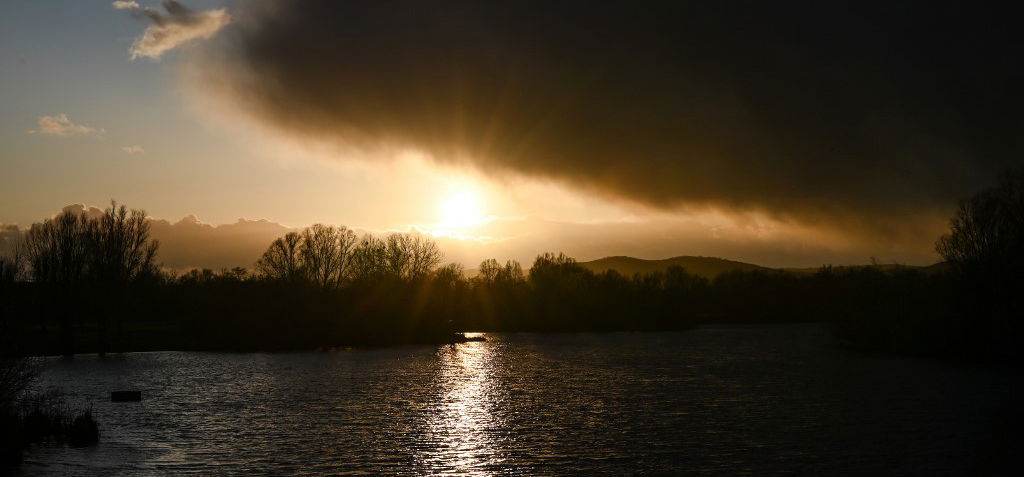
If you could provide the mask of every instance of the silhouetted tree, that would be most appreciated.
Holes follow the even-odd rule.
[[[486,283],[491,283],[496,282],[501,271],[501,266],[496,259],[490,258],[492,259],[487,259],[481,262],[478,268],[478,279]]]
[[[150,238],[150,228],[143,210],[130,210],[113,202],[99,217],[89,217],[85,211],[77,214],[67,210],[54,218],[33,225],[26,235],[24,242],[25,251],[34,281],[45,283],[76,283],[87,279],[95,283],[112,284],[126,284],[156,272],[155,259],[159,244]]]
[[[157,270],[155,260],[159,244],[150,237],[150,226],[143,210],[128,210],[123,204],[119,207],[114,201],[98,219],[88,221],[88,270],[90,278],[101,283],[124,285],[133,282],[141,278],[154,275]]]
[[[521,265],[518,261],[512,260],[507,261],[504,266],[500,265],[498,261],[494,259],[486,259],[479,265],[478,274],[478,281],[491,285],[498,284],[513,284],[521,282],[525,279]]]
[[[77,214],[67,210],[53,218],[33,225],[24,238],[24,248],[33,281],[48,289],[47,293],[61,298],[39,303],[48,310],[41,315],[54,314],[59,317],[64,333],[65,351],[70,352],[73,347],[72,315],[81,321],[87,314],[97,317],[104,341],[107,320],[110,316],[116,320],[120,337],[124,306],[136,296],[126,292],[126,287],[136,284],[140,280],[158,275],[155,259],[159,244],[149,236],[150,227],[143,210],[130,210],[113,202],[100,216],[91,217],[84,211]]]
[[[951,264],[959,282],[954,294],[957,300],[949,305],[961,307],[961,328],[956,332],[980,346],[993,349],[1017,347],[1024,334],[1024,323],[1020,318],[1024,312],[1024,169],[1004,173],[995,187],[983,191],[960,203],[950,223],[950,232],[938,240],[936,250]]]
[[[336,284],[342,264],[343,256],[339,246],[339,230],[333,227],[317,224],[303,230],[301,236],[300,257],[302,261],[302,269],[310,282],[322,288],[329,288]]]
[[[24,244],[26,255],[34,281],[41,283],[74,283],[83,280],[85,276],[88,257],[88,248],[91,241],[90,220],[84,212],[77,214],[70,211],[66,211],[51,219],[46,219],[41,223],[33,224],[26,235]]]
[[[406,251],[409,257],[403,278],[410,280],[417,280],[425,277],[433,271],[441,261],[442,257],[440,250],[435,242],[420,234],[408,235],[405,243]]]
[[[997,186],[981,192],[970,198],[960,202],[954,217],[950,221],[950,233],[944,235],[937,241],[936,250],[948,261],[958,267],[983,267],[987,269],[1012,269],[1020,271],[1024,265],[1024,169],[1006,173],[1001,177]]]
[[[465,282],[465,276],[464,267],[458,263],[450,263],[437,269],[434,273],[434,280],[445,287],[454,288],[460,286]]]
[[[0,287],[4,284],[10,284],[19,281],[24,280],[26,271],[24,255],[19,244],[14,244],[11,249],[8,255],[4,256],[0,256]]]
[[[256,271],[266,278],[279,281],[294,282],[302,277],[300,250],[302,239],[301,235],[295,232],[289,232],[283,237],[275,239],[256,264]]]
[[[586,274],[586,270],[577,264],[576,260],[562,253],[556,255],[551,253],[544,253],[536,257],[529,273],[529,279],[535,286],[546,287],[553,285],[563,288],[579,282],[580,278]]]
[[[340,226],[337,230],[336,246],[339,259],[336,271],[336,282],[339,286],[351,279],[351,273],[350,268],[352,260],[353,251],[358,241],[356,234],[351,230],[344,226]]]
[[[367,234],[362,237],[358,243],[353,249],[350,262],[350,275],[354,281],[364,282],[374,280],[382,277],[385,273],[385,260],[387,247],[384,241]]]
[[[435,242],[419,234],[406,234],[392,233],[385,237],[383,244],[383,249],[378,252],[383,259],[382,266],[383,272],[389,276],[411,281],[426,277],[440,262],[442,256]]]
[[[497,277],[499,281],[507,283],[517,283],[521,282],[525,279],[521,264],[517,261],[513,260],[509,260],[501,269]]]

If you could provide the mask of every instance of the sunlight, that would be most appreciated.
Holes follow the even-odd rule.
[[[437,355],[440,366],[434,381],[437,387],[437,398],[429,403],[427,418],[427,439],[437,444],[418,453],[418,458],[427,468],[438,469],[437,475],[493,475],[492,469],[504,462],[502,454],[490,452],[498,444],[494,439],[496,431],[506,426],[497,404],[507,397],[494,378],[498,357],[491,342],[468,342],[440,348]]]
[[[475,227],[485,222],[485,217],[483,213],[483,201],[481,195],[477,192],[476,188],[466,184],[460,184],[451,188],[447,196],[440,200],[438,207],[440,221],[433,227],[431,233],[436,236],[461,237],[466,229]]]
[[[481,202],[480,198],[474,191],[467,189],[463,189],[458,191],[444,199],[441,204],[442,218],[442,225],[452,228],[461,228],[470,227],[479,224],[483,219],[481,212]]]

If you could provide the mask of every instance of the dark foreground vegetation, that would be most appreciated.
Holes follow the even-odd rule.
[[[21,462],[22,450],[34,444],[49,442],[65,443],[77,447],[93,445],[99,440],[98,426],[89,410],[75,410],[66,405],[61,396],[55,392],[43,393],[29,393],[27,389],[36,376],[36,369],[27,358],[0,358],[0,475],[9,466]]]

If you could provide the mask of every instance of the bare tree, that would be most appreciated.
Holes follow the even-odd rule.
[[[157,241],[150,238],[150,226],[143,210],[129,210],[122,204],[119,208],[115,202],[111,202],[111,206],[98,219],[89,221],[88,231],[89,261],[89,275],[98,282],[122,284],[132,282],[144,276],[152,276],[157,270],[155,259],[159,245]]]
[[[303,230],[300,252],[303,268],[308,279],[314,284],[322,288],[327,288],[333,286],[337,278],[340,267],[340,256],[338,246],[338,230],[332,227],[321,224],[316,224]]]
[[[300,247],[302,239],[299,233],[289,232],[283,237],[276,239],[258,261],[255,266],[258,273],[264,277],[275,280],[288,281],[294,281],[300,278],[302,274],[300,252]]]
[[[950,232],[939,239],[935,249],[948,261],[959,267],[970,266],[982,266],[992,268],[1018,267],[1024,264],[1024,169],[1004,174],[996,187],[977,194],[969,199],[960,202],[955,215],[950,222]]]
[[[407,280],[415,280],[427,277],[437,266],[441,259],[441,252],[434,242],[420,235],[390,234],[381,240],[368,234],[358,239],[353,231],[345,227],[333,227],[317,224],[306,229],[300,234],[290,234],[274,242],[257,264],[257,269],[263,276],[281,279],[300,273],[312,283],[325,288],[338,287],[350,281],[376,280],[386,276]]]
[[[366,233],[353,249],[349,265],[350,270],[349,274],[352,279],[356,281],[364,281],[378,278],[385,273],[384,265],[387,246],[385,242]]]
[[[498,276],[498,280],[508,283],[516,283],[521,282],[525,279],[521,264],[517,261],[513,260],[509,260],[501,270]]]
[[[336,271],[336,283],[340,286],[350,279],[351,274],[350,270],[353,257],[353,252],[358,240],[355,232],[344,226],[339,226],[337,235],[338,265]]]
[[[464,268],[460,263],[450,263],[441,267],[434,272],[434,278],[435,282],[447,287],[453,288],[464,282],[465,279]]]
[[[406,270],[404,272],[403,278],[410,280],[417,280],[426,277],[435,269],[442,259],[442,254],[435,242],[419,234],[407,235],[406,245],[408,257]]]
[[[478,269],[478,276],[480,280],[486,283],[493,283],[497,281],[501,271],[501,266],[497,260],[490,258],[492,259],[487,259],[481,262]]]
[[[90,221],[84,212],[80,214],[66,211],[55,217],[33,225],[26,235],[24,244],[26,256],[34,280],[43,283],[65,283],[81,281],[85,276],[88,257],[88,246],[90,241]]]
[[[88,279],[98,283],[127,283],[156,272],[155,260],[159,244],[150,238],[150,226],[143,210],[130,210],[113,202],[99,217],[90,218],[85,212],[77,214],[67,210],[56,217],[33,225],[23,239],[25,255],[35,281],[45,283],[73,283]]]
[[[25,258],[20,241],[10,244],[9,250],[4,256],[0,256],[0,284],[24,280],[26,275]]]
[[[384,252],[383,270],[385,274],[389,276],[403,278],[409,265],[410,257],[410,236],[398,233],[392,233],[385,237],[384,241],[385,245]]]

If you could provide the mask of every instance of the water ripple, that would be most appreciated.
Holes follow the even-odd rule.
[[[639,474],[708,475],[961,475],[975,469],[997,412],[1022,396],[1015,376],[920,360],[865,356],[839,352],[823,326],[762,327],[710,327],[682,333],[562,334],[489,334],[487,342],[326,353],[260,354],[196,353],[136,353],[122,356],[48,360],[41,385],[64,388],[71,402],[92,407],[101,427],[101,444],[95,448],[35,447],[21,471],[26,475],[608,475]],[[110,390],[139,388],[145,397],[141,403],[109,403]]]

